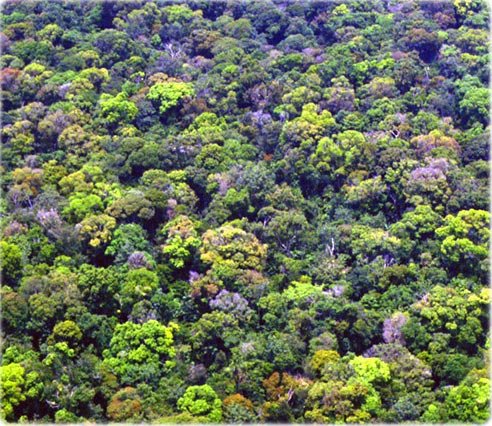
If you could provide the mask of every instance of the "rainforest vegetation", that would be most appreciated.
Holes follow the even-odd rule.
[[[2,197],[0,204],[2,303],[1,416],[9,422],[55,422],[256,423],[485,422],[489,417],[489,135],[489,11],[484,1],[468,0],[420,2],[413,0],[294,1],[192,0],[186,2],[7,0],[1,9]]]

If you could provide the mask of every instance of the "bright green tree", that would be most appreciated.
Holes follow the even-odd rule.
[[[209,422],[216,423],[220,422],[222,418],[222,403],[211,386],[207,385],[203,385],[199,386],[191,386],[187,388],[183,396],[178,401],[177,405],[179,410],[188,412],[195,417],[199,417],[206,418]]]
[[[175,350],[174,345],[174,334],[179,327],[174,323],[170,323],[167,327],[155,320],[150,320],[142,324],[127,322],[116,326],[109,348],[103,351],[104,363],[112,372],[120,378],[122,384],[132,384],[139,383],[145,380],[155,383],[160,377],[174,365]]]
[[[169,109],[177,105],[181,99],[187,96],[192,96],[194,93],[193,84],[179,81],[169,81],[167,82],[157,83],[150,88],[147,96],[147,98],[158,103],[160,113],[163,114]]]
[[[181,215],[176,217],[165,225],[162,231],[163,234],[167,235],[165,243],[162,247],[163,253],[168,256],[171,263],[175,268],[182,268],[190,258],[194,250],[201,245],[201,241],[196,230],[196,224],[186,216]]]
[[[22,272],[23,259],[22,252],[18,245],[8,242],[4,240],[0,242],[0,267],[5,284],[15,284],[18,278],[21,276]]]
[[[110,124],[131,122],[135,118],[138,113],[138,109],[134,102],[128,100],[128,95],[124,92],[120,92],[115,97],[108,94],[101,95],[100,105],[103,118],[107,120]]]
[[[485,370],[472,370],[460,385],[452,388],[447,397],[444,405],[450,420],[456,420],[462,422],[484,423],[490,418],[490,390],[491,382],[488,375]]]
[[[487,211],[471,209],[461,211],[456,215],[448,215],[444,220],[444,225],[436,230],[436,234],[441,240],[441,252],[444,258],[453,264],[463,266],[472,271],[476,271],[481,262],[486,261],[489,253],[488,247],[490,235],[490,215]],[[488,267],[483,263],[483,268]]]
[[[2,405],[0,412],[1,417],[9,421],[16,418],[13,416],[15,408],[28,398],[35,398],[38,394],[40,390],[39,384],[36,384],[39,375],[35,372],[26,373],[25,369],[20,363],[12,363],[0,366],[0,374],[1,386],[0,386]]]

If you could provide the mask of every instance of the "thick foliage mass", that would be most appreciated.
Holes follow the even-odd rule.
[[[300,1],[97,1],[6,0],[1,11],[2,195],[0,206],[2,301],[1,418],[16,422],[156,422],[179,423],[315,422],[320,423],[405,422],[484,422],[489,418],[488,333],[489,287],[489,89],[488,10],[482,0],[427,1],[406,0]]]

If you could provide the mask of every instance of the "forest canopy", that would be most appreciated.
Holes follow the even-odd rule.
[[[291,1],[94,1],[6,0],[0,14],[2,126],[0,233],[2,356],[0,370],[1,417],[9,422],[302,423],[486,422],[490,417],[489,338],[489,11],[483,0],[420,2],[415,0]]]

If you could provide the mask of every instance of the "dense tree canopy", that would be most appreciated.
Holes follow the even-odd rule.
[[[490,382],[488,370],[490,292],[488,288],[490,224],[489,201],[489,10],[482,0],[429,1],[403,0],[302,1],[264,0],[238,1],[94,1],[6,0],[0,14],[2,125],[2,195],[0,202],[1,331],[0,416],[8,422],[82,423],[107,422],[219,423],[278,422],[360,423],[483,422],[489,420]]]

